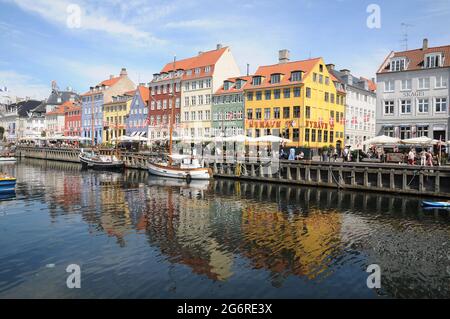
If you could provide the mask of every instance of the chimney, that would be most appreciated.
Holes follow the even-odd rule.
[[[120,74],[121,78],[123,76],[127,76],[127,72],[126,68],[122,68]]]
[[[222,44],[219,43],[218,45],[217,43],[216,50],[218,50],[222,49],[223,45],[222,47]]]
[[[141,86],[145,87],[145,83],[139,83],[139,86]]]
[[[423,45],[422,50],[427,50],[428,48],[428,39],[426,38],[424,39],[423,40]]]
[[[109,78],[109,79],[113,79],[114,77],[114,75],[110,75]]]
[[[335,65],[333,64],[327,64],[326,66],[329,71],[333,71],[335,69]]]
[[[94,87],[90,87],[90,92],[93,92],[94,91]]]
[[[200,51],[199,50],[198,55],[200,55],[204,52],[202,51]]]
[[[279,50],[279,63],[285,63],[289,62],[289,57],[290,51],[286,49],[282,49],[284,50]]]

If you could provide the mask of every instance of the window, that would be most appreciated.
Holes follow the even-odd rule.
[[[299,71],[295,71],[291,73],[291,81],[301,81],[301,72]]]
[[[188,107],[189,105],[189,97],[185,97],[185,106]]]
[[[319,143],[322,142],[322,130],[318,130],[317,133],[318,131],[318,139],[317,140]]]
[[[430,78],[419,78],[418,81],[419,82],[418,85],[418,89],[429,89],[430,87]]]
[[[271,91],[270,90],[266,90],[265,93],[265,98],[266,100],[270,100],[271,98]]]
[[[205,113],[205,120],[211,120],[211,111],[210,110],[206,110]]]
[[[291,92],[290,88],[287,88],[283,89],[283,94],[284,98],[290,98],[290,90]]]
[[[198,101],[199,105],[203,105],[203,95],[199,95],[198,97]]]
[[[253,99],[253,92],[248,92],[247,95],[247,99],[248,101],[252,101]]]
[[[305,130],[305,142],[309,142],[310,138],[310,130],[311,129],[307,128]]]
[[[325,102],[329,102],[329,93],[327,92],[325,92],[324,97]]]
[[[202,121],[203,119],[203,111],[198,111],[198,120]]]
[[[259,118],[260,120],[262,116],[261,112],[261,108],[257,108],[255,111],[255,118],[259,120]]]
[[[387,115],[393,115],[394,113],[394,101],[384,101],[384,114]]]
[[[253,109],[248,109],[247,112],[247,118],[248,120],[252,120],[253,118]]]
[[[205,86],[206,88],[210,88],[211,86],[211,79],[207,79],[205,82]]]
[[[211,95],[210,94],[206,94],[205,97],[205,104],[211,104]]]
[[[436,76],[436,83],[435,88],[446,88],[447,86],[447,79],[443,76]]]
[[[326,143],[328,142],[328,132],[329,131],[325,130],[324,130],[323,134],[324,132],[323,138],[323,142]]]
[[[261,85],[261,77],[259,76],[255,76],[254,78],[253,76],[252,85],[257,86],[257,85]]]
[[[274,99],[280,99],[281,91],[280,89],[275,89],[274,92]]]
[[[194,106],[196,105],[196,96],[191,96],[191,105]]]
[[[411,127],[409,126],[401,126],[400,129],[400,139],[407,139],[411,138]]]
[[[329,140],[330,143],[333,143],[334,141],[334,131],[330,131]]]
[[[293,109],[293,117],[296,118],[300,118],[300,106],[294,106]]]
[[[274,107],[274,119],[280,119],[280,107]]]
[[[191,88],[192,90],[196,90],[196,88],[197,82],[192,82],[191,84]]]
[[[281,76],[279,75],[281,74],[272,74],[271,77],[271,82],[272,84],[279,83],[280,83]]]
[[[391,137],[394,137],[394,128],[390,126],[388,127],[384,127],[383,132],[384,130],[384,135]]]
[[[256,94],[256,100],[262,100],[262,91],[257,91]]]
[[[321,73],[319,76],[319,83],[322,84],[323,84],[323,76]]]
[[[290,118],[290,107],[283,107],[283,118],[285,119]]]
[[[410,79],[406,79],[408,80],[402,80],[401,83],[401,90],[404,91],[408,91],[412,89],[412,80]]]
[[[306,106],[305,111],[305,117],[306,119],[310,119],[311,117],[311,108],[310,106]]]
[[[190,85],[190,83],[189,82],[185,82],[185,91],[189,91]]]
[[[399,58],[401,59],[394,59],[391,61],[390,70],[393,71],[401,71],[405,69],[405,59],[403,58]]]
[[[447,98],[436,98],[435,105],[435,111],[438,112],[446,112],[447,110]]]
[[[325,84],[328,85],[329,85],[329,77],[325,77]],[[325,141],[324,140],[324,142],[325,142]]]
[[[385,90],[383,91],[388,92],[394,92],[395,88],[395,81],[393,80],[389,81],[385,81],[384,84],[385,82]]]
[[[308,88],[307,86],[306,91],[306,96],[307,98],[311,98],[311,88]]]
[[[316,131],[317,130],[313,129],[311,131],[311,142],[316,142]]]
[[[211,69],[211,67],[210,66],[206,66],[204,69],[205,74],[206,73],[209,73]]]
[[[299,140],[299,130],[298,128],[294,128],[293,131],[293,140],[294,142],[298,142]]]
[[[300,97],[300,92],[301,94],[300,88],[301,87],[294,87],[294,97]]]
[[[195,111],[191,111],[191,121],[195,121],[196,119],[196,115]]]
[[[264,119],[266,120],[270,119],[271,112],[270,108],[265,108],[264,111]]]
[[[411,100],[407,99],[409,100],[400,100],[400,109],[402,114],[407,114],[411,113]]]
[[[419,137],[424,136],[428,137],[428,126],[417,126],[417,136]]]
[[[425,68],[431,68],[440,67],[441,65],[441,55],[440,53],[438,54],[431,54],[426,56],[425,59]]]
[[[427,99],[418,99],[418,112],[421,113],[428,113],[429,105],[429,100]]]

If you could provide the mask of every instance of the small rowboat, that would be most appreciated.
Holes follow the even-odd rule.
[[[9,192],[15,191],[16,182],[16,178],[8,176],[4,174],[0,174],[0,193]]]
[[[450,208],[450,202],[446,202],[428,201],[422,201],[422,206],[425,207],[431,207],[446,208]]]

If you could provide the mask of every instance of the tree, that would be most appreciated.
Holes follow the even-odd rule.
[[[2,140],[4,135],[5,130],[3,126],[2,128],[0,125],[0,140]]]

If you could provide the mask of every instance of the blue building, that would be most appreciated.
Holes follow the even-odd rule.
[[[130,110],[128,117],[126,121],[126,134],[129,136],[133,136],[137,135],[142,137],[146,137],[147,132],[148,128],[148,123],[147,119],[148,115],[149,88],[140,84],[136,92],[131,103]]]
[[[116,96],[135,89],[135,85],[128,77],[126,69],[122,68],[119,76],[115,78],[112,74],[109,79],[101,82],[95,86],[89,88],[91,89],[82,95],[82,112],[81,116],[82,126],[82,136],[92,139],[94,136],[94,144],[101,144],[103,141],[103,132],[104,128],[103,117],[103,105],[112,101],[112,97]]]

